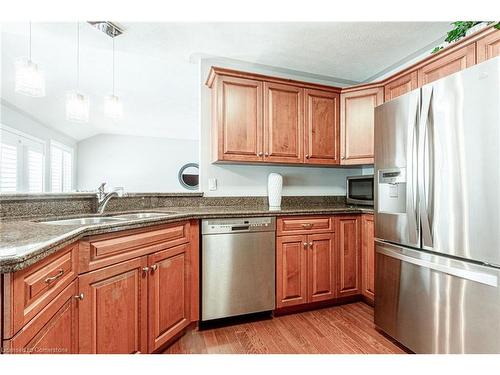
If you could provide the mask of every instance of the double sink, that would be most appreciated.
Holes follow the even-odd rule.
[[[126,221],[143,219],[154,218],[158,218],[168,216],[176,213],[174,212],[143,212],[137,213],[122,214],[111,216],[89,217],[84,217],[68,219],[64,219],[47,221],[43,221],[44,224],[59,225],[88,225],[108,223],[116,223]]]

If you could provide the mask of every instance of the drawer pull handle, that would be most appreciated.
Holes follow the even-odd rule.
[[[304,223],[303,222],[302,227],[306,229],[312,228],[313,224],[311,223]]]
[[[84,293],[80,293],[79,295],[75,295],[74,298],[81,301],[84,299]]]
[[[49,284],[58,279],[64,274],[64,270],[63,269],[59,269],[58,273],[55,275],[51,277],[49,277],[45,279],[45,283]]]

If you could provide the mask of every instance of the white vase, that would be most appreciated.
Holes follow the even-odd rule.
[[[280,174],[276,173],[270,173],[268,177],[268,197],[269,209],[272,210],[280,209],[281,205],[282,194],[283,178]]]

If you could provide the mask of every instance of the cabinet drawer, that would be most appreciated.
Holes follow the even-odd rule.
[[[331,218],[327,216],[300,216],[296,217],[288,217],[278,218],[277,223],[277,235],[305,234],[312,233],[320,233],[333,232],[333,227]]]
[[[77,293],[77,281],[76,279],[57,296],[33,319],[25,326],[12,338],[3,342],[5,353],[20,354],[76,354],[78,351],[78,332],[76,310],[77,302],[74,297]]]
[[[86,272],[100,268],[167,248],[185,243],[189,241],[189,236],[190,226],[189,221],[171,224],[125,231],[112,234],[99,235],[90,237],[80,242],[80,273]]]
[[[75,279],[78,273],[77,250],[77,244],[75,243],[37,263],[27,269],[6,275],[6,281],[4,286],[6,299],[6,304],[4,314],[5,327],[4,338],[9,338],[17,332],[37,314],[67,286]]]

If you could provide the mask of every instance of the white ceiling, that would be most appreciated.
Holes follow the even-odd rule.
[[[366,22],[337,23],[121,23],[126,32],[115,39],[117,72],[116,90],[123,102],[125,116],[115,123],[103,116],[103,97],[111,93],[111,39],[86,23],[81,23],[80,34],[80,82],[81,90],[90,96],[91,113],[89,124],[77,124],[66,121],[64,105],[65,92],[74,88],[76,81],[76,23],[34,23],[32,27],[32,59],[44,69],[46,78],[46,98],[30,98],[14,93],[14,58],[27,55],[28,39],[28,23],[2,23],[2,98],[48,125],[78,140],[102,133],[156,136],[186,139],[198,139],[198,108],[200,78],[198,65],[192,61],[194,56],[212,56],[233,59],[357,82],[364,81],[442,37],[450,28],[449,23],[439,22],[384,23]]]

